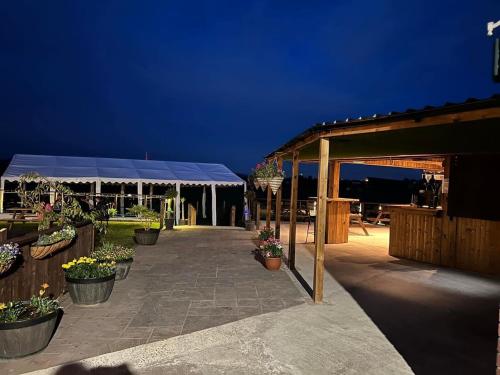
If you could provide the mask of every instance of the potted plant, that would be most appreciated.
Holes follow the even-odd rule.
[[[65,273],[65,278],[70,295],[73,303],[80,305],[95,305],[107,301],[112,291],[114,285],[116,269],[114,262],[105,263],[96,261],[96,259],[87,257],[80,257],[62,265]]]
[[[58,301],[49,297],[45,296],[46,290],[50,285],[44,283],[37,295],[32,296],[30,300],[24,301],[13,301],[6,303],[0,303],[0,358],[12,358],[25,356],[34,353],[39,352],[47,346],[53,334],[56,327],[56,323],[60,308]]]
[[[35,243],[31,245],[30,250],[31,256],[36,259],[42,259],[51,254],[55,253],[55,252],[68,246],[75,237],[77,232],[73,226],[68,225],[59,230],[53,232],[49,234],[41,234],[38,239]]]
[[[278,239],[273,238],[269,238],[261,247],[263,258],[264,256],[265,265],[268,270],[279,270],[281,266],[281,257],[283,254],[283,247],[281,243]]]
[[[111,242],[104,242],[92,252],[91,256],[99,262],[115,262],[116,268],[116,273],[115,280],[121,280],[126,278],[128,274],[134,258],[135,254],[135,249],[115,244]]]
[[[157,241],[159,235],[160,229],[152,229],[152,223],[159,221],[159,215],[155,211],[151,210],[144,206],[140,205],[135,205],[128,209],[128,211],[138,217],[143,224],[143,228],[135,229],[135,239],[138,244],[143,245],[154,245]]]
[[[266,241],[270,240],[268,239],[273,239],[275,235],[274,230],[275,229],[266,227],[260,231],[258,235],[259,244],[259,248],[263,248],[262,247]]]
[[[17,258],[20,253],[20,249],[18,243],[8,243],[0,245],[0,275],[6,273],[12,266],[15,262]]]
[[[112,218],[116,216],[118,212],[116,208],[112,207],[111,207],[107,209],[108,215]]]
[[[167,203],[167,219],[165,220],[165,224],[166,230],[173,230],[174,224],[175,224],[174,211],[172,208],[172,204],[176,197],[177,197],[178,193],[175,188],[170,188],[166,191],[165,195],[165,199]]]

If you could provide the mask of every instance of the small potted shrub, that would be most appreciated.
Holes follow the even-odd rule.
[[[176,197],[177,197],[178,193],[175,188],[170,188],[166,191],[165,195],[165,199],[167,203],[167,207],[166,211],[167,213],[167,217],[165,221],[165,229],[168,230],[173,230],[174,224],[175,224],[174,211],[172,207],[174,205],[172,204]]]
[[[126,278],[128,274],[133,261],[135,254],[135,249],[126,247],[109,242],[103,242],[102,245],[97,248],[92,252],[91,256],[99,262],[116,262],[116,273],[115,280],[121,280]]]
[[[281,266],[281,257],[283,254],[283,247],[280,241],[273,238],[269,238],[261,247],[263,258],[264,256],[265,265],[268,270],[279,270]]]
[[[31,256],[36,259],[42,259],[55,252],[68,246],[75,237],[77,232],[73,226],[67,225],[60,230],[53,232],[50,234],[41,234],[38,239],[35,243],[31,245],[30,250]]]
[[[58,301],[49,297],[45,296],[46,289],[50,286],[46,283],[42,285],[38,295],[32,296],[30,300],[24,301],[13,301],[6,303],[0,303],[0,358],[12,358],[25,356],[34,353],[39,352],[47,346],[53,334],[56,327],[56,323],[60,308]]]
[[[260,230],[258,237],[259,243],[259,247],[261,248],[264,244],[267,241],[275,236],[274,229],[272,228],[265,227],[264,229]]]
[[[157,241],[159,234],[160,230],[151,228],[153,223],[159,221],[159,215],[155,211],[151,210],[144,206],[140,205],[135,205],[128,209],[128,211],[138,217],[141,221],[143,225],[143,228],[135,229],[135,239],[138,244],[143,245],[154,245]]]
[[[12,266],[15,262],[17,258],[20,253],[20,249],[18,244],[12,243],[8,243],[0,245],[0,276],[8,271]]]
[[[70,295],[73,303],[81,305],[93,305],[107,301],[112,291],[114,285],[116,268],[114,262],[104,263],[99,263],[96,259],[87,257],[81,257],[77,260],[74,260],[62,265],[65,273],[65,278]]]

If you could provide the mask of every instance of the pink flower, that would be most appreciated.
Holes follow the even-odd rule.
[[[51,212],[52,210],[53,209],[51,204],[49,203],[48,202],[45,206],[45,208],[44,208],[46,212]]]

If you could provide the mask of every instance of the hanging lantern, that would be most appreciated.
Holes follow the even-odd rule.
[[[269,181],[269,186],[272,190],[273,194],[275,195],[279,189],[284,179],[284,177],[278,176],[274,177],[272,177]]]

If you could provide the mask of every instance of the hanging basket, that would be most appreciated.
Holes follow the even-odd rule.
[[[258,178],[255,180],[257,180],[259,184],[261,189],[263,190],[261,191],[265,191],[268,185],[268,179],[262,178]]]
[[[0,266],[0,275],[4,274],[5,273],[11,268],[14,263],[16,259],[15,258],[5,264],[1,265]]]
[[[31,246],[30,250],[31,256],[35,259],[42,259],[66,247],[70,244],[72,240],[63,240],[49,245],[37,246]]]
[[[280,187],[284,179],[283,177],[279,176],[275,177],[274,177],[269,180],[269,186],[272,190],[273,194],[276,194]]]

